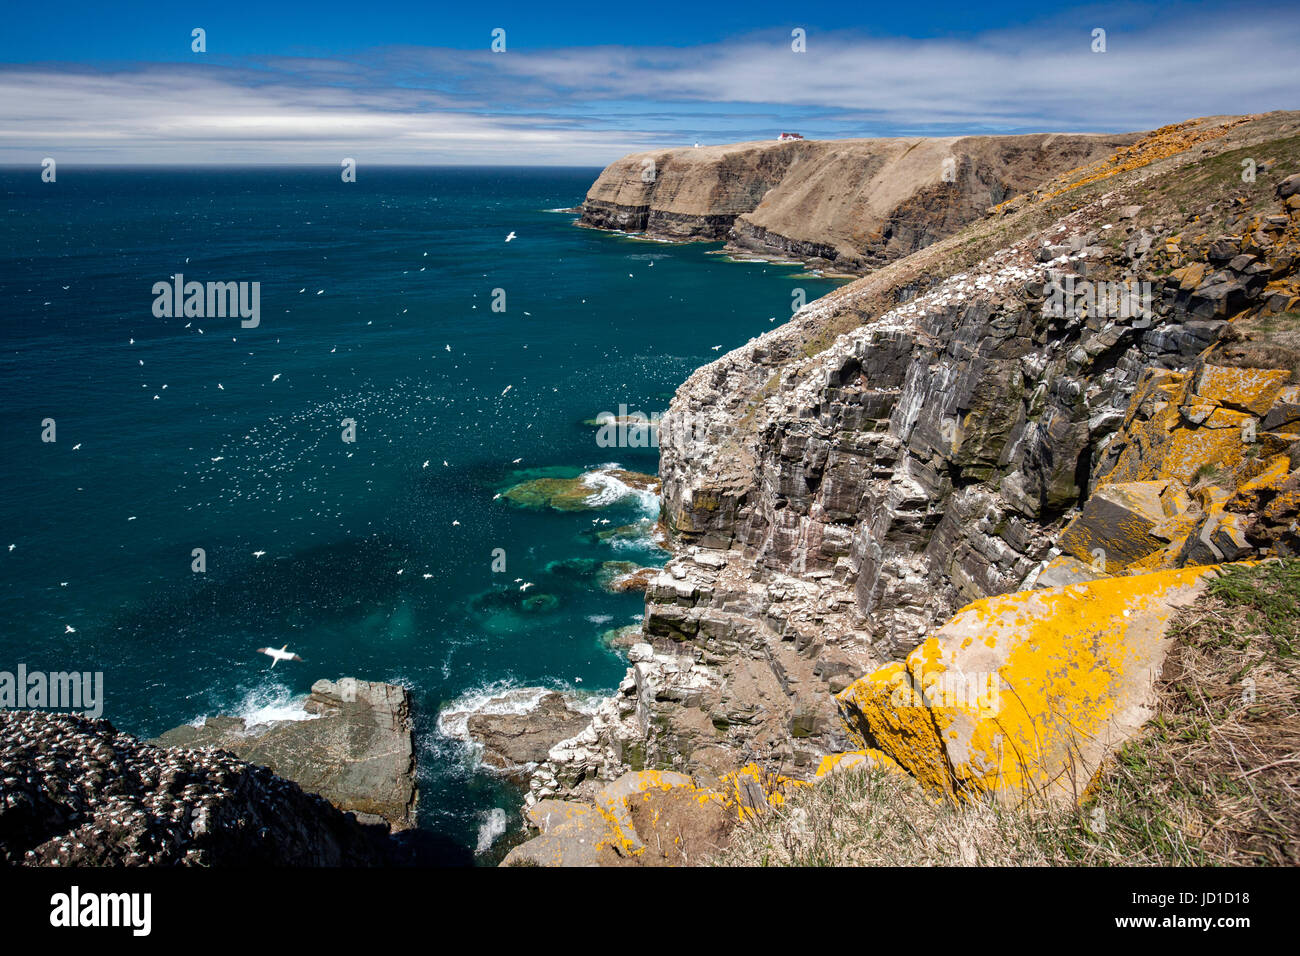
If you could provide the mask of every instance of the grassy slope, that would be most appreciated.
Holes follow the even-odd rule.
[[[1169,141],[1185,137],[1186,131],[1157,131],[1143,145],[1147,150],[1100,172],[1090,166],[1053,179],[1038,192],[1006,204],[1006,213],[978,221],[957,233],[844,288],[874,290],[854,308],[834,312],[824,324],[803,331],[801,351],[809,358],[826,349],[836,338],[949,275],[968,270],[984,258],[1110,193],[1112,208],[1135,203],[1144,207],[1132,224],[1148,228],[1163,220],[1192,219],[1185,234],[1216,234],[1227,213],[1237,214],[1272,204],[1275,183],[1300,166],[1300,138],[1295,132],[1297,113],[1265,114],[1168,155]],[[1254,183],[1243,183],[1241,161],[1249,158],[1270,167],[1258,173]],[[1200,134],[1219,133],[1219,128],[1208,122]],[[1122,232],[1116,230],[1115,241],[1121,241]]]

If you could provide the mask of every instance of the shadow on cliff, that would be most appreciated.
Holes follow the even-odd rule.
[[[391,836],[391,841],[395,849],[393,865],[405,867],[470,867],[474,865],[474,856],[469,848],[444,835],[420,829],[410,829]]]

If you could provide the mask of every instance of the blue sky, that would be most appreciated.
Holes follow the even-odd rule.
[[[32,163],[50,155],[68,162],[137,163],[337,162],[345,155],[370,163],[526,163],[600,165],[637,148],[767,138],[786,128],[824,137],[1146,129],[1194,116],[1299,107],[1300,10],[1295,3],[1238,5],[1185,2],[1132,4],[948,3],[841,4],[654,2],[406,3],[74,3],[9,5],[0,39],[0,163]],[[207,52],[191,51],[192,28],[206,30]],[[490,51],[493,28],[505,29],[506,52]],[[792,29],[806,31],[806,52],[791,50]],[[1106,30],[1106,52],[1092,50],[1096,28]]]

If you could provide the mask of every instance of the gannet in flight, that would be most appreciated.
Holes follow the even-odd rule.
[[[280,649],[268,648],[259,648],[258,652],[270,656],[273,660],[271,667],[273,669],[278,661],[285,660],[302,661],[303,659],[295,653],[287,652],[287,644]]]
[[[509,242],[516,238],[516,233],[513,231],[511,231],[504,241]]]

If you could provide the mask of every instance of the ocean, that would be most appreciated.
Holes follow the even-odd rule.
[[[642,595],[608,593],[599,583],[604,562],[660,565],[667,556],[648,538],[657,500],[615,480],[593,478],[593,506],[574,511],[518,506],[499,494],[531,478],[579,476],[606,465],[653,474],[654,448],[601,448],[591,420],[601,412],[661,412],[690,371],[789,317],[796,287],[811,301],[835,285],[791,265],[727,261],[716,244],[665,244],[578,228],[572,211],[600,170],[541,168],[360,168],[356,183],[343,183],[337,167],[91,168],[60,165],[56,183],[42,183],[39,167],[0,169],[0,408],[0,462],[0,670],[103,672],[103,715],[119,729],[145,738],[208,715],[237,714],[251,720],[302,718],[301,701],[316,679],[352,676],[407,685],[416,699],[421,830],[488,863],[518,822],[519,792],[479,766],[455,715],[485,706],[526,707],[545,687],[600,696],[616,688],[626,664],[600,640],[603,631],[638,622]],[[187,282],[258,283],[256,323],[237,314],[188,316],[155,304],[178,272]],[[287,646],[305,660],[271,665],[257,648]]]

